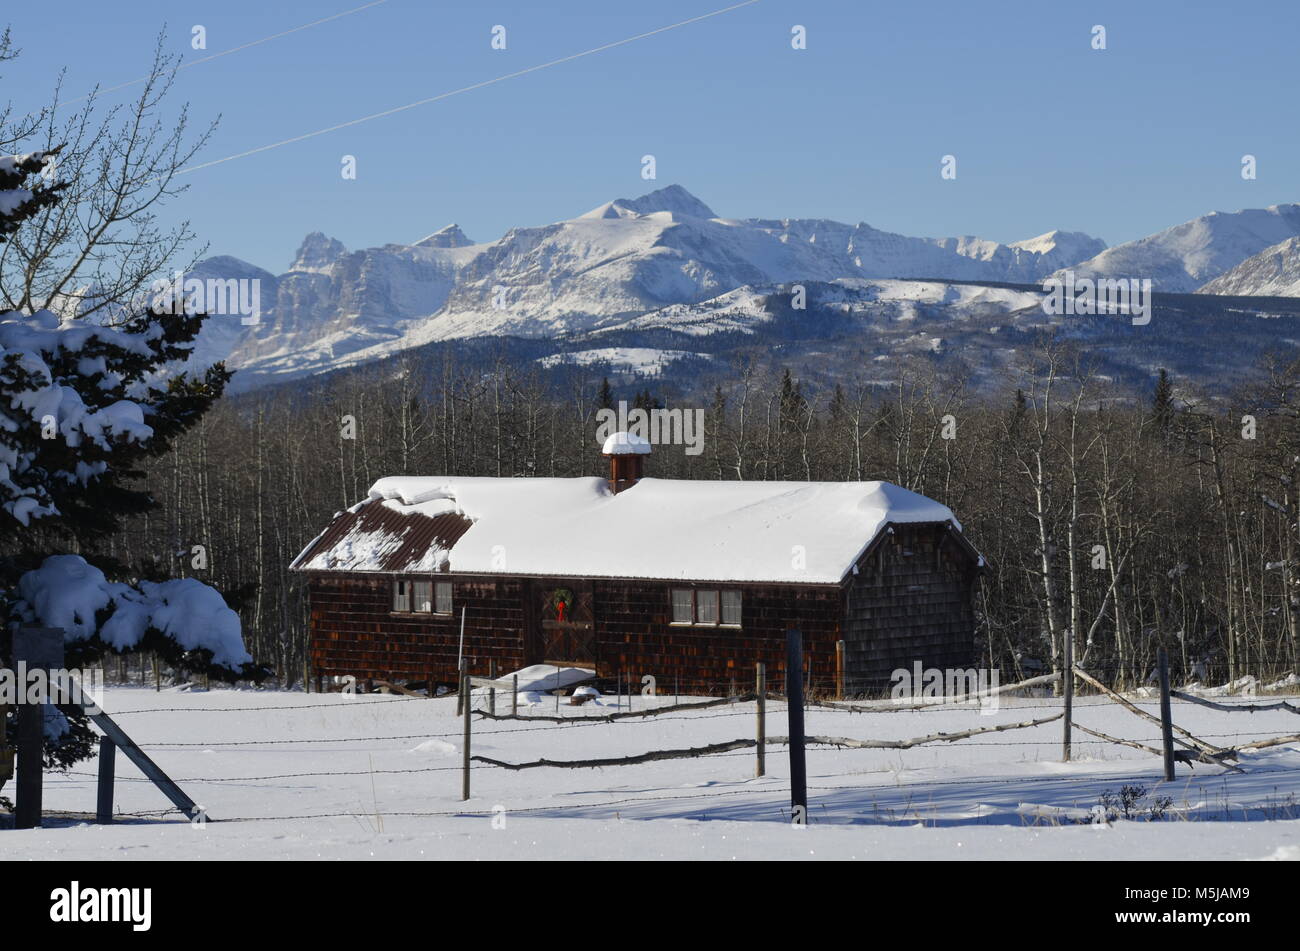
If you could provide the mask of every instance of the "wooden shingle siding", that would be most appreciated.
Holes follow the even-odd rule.
[[[466,608],[465,652],[474,675],[487,675],[491,659],[502,671],[524,666],[522,584],[511,579],[470,580],[441,575],[439,579],[453,581],[453,615],[391,612],[392,575],[338,574],[314,574],[309,588],[313,670],[323,676],[352,675],[362,682],[371,679],[427,680],[431,675],[437,682],[451,684],[456,682],[461,608]]]
[[[925,668],[964,669],[973,665],[975,623],[973,601],[978,569],[968,552],[941,527],[895,525],[893,534],[885,537],[862,559],[845,592],[845,690],[848,695],[880,695],[890,688],[892,671],[902,668],[910,671],[917,661]]]
[[[783,687],[785,631],[792,626],[802,629],[809,673],[815,688],[830,692],[834,684],[841,590],[838,586],[792,586],[694,585],[707,591],[725,587],[743,592],[741,627],[671,625],[670,587],[691,587],[691,583],[652,581],[597,581],[593,583],[596,665],[599,677],[615,680],[620,674],[638,683],[646,673],[656,678],[659,692],[726,690],[734,683],[738,690],[751,690],[756,660],[766,662],[773,690]],[[535,620],[525,617],[525,606],[536,594],[563,583],[556,579],[467,579],[452,574],[439,577],[453,582],[453,613],[451,617],[390,611],[392,575],[314,574],[309,587],[313,669],[323,676],[353,675],[361,682],[371,679],[426,680],[454,684],[461,609],[466,607],[465,652],[473,675],[486,675],[493,658],[502,672],[542,661],[526,632]]]
[[[672,693],[679,680],[684,691],[720,693],[734,684],[740,692],[752,690],[755,662],[766,663],[769,683],[775,691],[784,689],[785,631],[793,626],[803,631],[806,661],[815,688],[825,691],[833,690],[835,673],[835,643],[840,637],[839,620],[841,589],[834,585],[782,586],[670,582],[602,581],[595,585],[601,676],[614,676],[618,669],[638,683],[643,675],[655,675],[659,693]],[[742,622],[740,627],[671,624],[670,588],[691,587],[703,590],[741,590]]]
[[[792,627],[802,630],[807,679],[816,695],[836,694],[836,641],[845,640],[845,694],[878,695],[889,689],[891,671],[921,662],[924,668],[968,668],[974,660],[974,590],[979,572],[974,552],[945,525],[897,525],[868,550],[844,584],[746,584],[627,579],[532,578],[438,573],[436,579],[453,583],[452,616],[391,612],[393,574],[313,572],[309,588],[313,668],[321,676],[353,675],[360,682],[378,679],[455,683],[461,611],[466,608],[465,653],[472,675],[487,676],[493,660],[499,673],[550,660],[547,645],[556,643],[554,618],[542,618],[554,590],[570,590],[586,636],[567,641],[582,644],[583,664],[593,663],[603,681],[630,683],[639,691],[642,676],[655,676],[658,693],[718,694],[752,689],[755,662],[766,663],[770,689],[784,691],[785,631]],[[740,627],[672,624],[672,588],[740,591],[742,602]]]

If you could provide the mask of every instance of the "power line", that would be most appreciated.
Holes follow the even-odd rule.
[[[204,63],[289,35],[345,17],[388,2],[388,0],[372,0],[366,4],[295,27],[181,64],[177,67],[177,71],[189,68]],[[117,84],[59,104],[65,106],[80,102],[95,96],[110,93],[147,81],[150,77],[146,76]]]
[[[760,0],[744,0],[733,5],[583,51],[403,105],[224,157],[177,170],[178,176],[270,150],[425,105],[578,59],[714,17],[757,3]]]

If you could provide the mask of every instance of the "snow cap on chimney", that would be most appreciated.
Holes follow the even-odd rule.
[[[643,475],[644,457],[651,453],[651,445],[644,437],[624,431],[612,433],[604,442],[601,453],[610,459],[610,469],[609,484],[611,490],[615,495],[635,485]]]
[[[651,445],[645,438],[625,431],[618,431],[607,437],[603,445],[602,454],[609,456],[618,455],[648,455],[651,451]]]

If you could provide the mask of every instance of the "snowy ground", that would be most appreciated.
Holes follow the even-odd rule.
[[[1215,766],[1180,767],[1177,783],[1163,785],[1157,757],[1076,734],[1076,762],[1060,763],[1060,723],[902,751],[809,749],[810,826],[801,829],[789,823],[787,754],[783,747],[768,747],[768,777],[755,779],[753,750],[630,766],[578,770],[543,768],[516,772],[475,764],[472,800],[460,802],[460,725],[452,696],[435,700],[226,690],[196,692],[109,687],[103,705],[129,733],[212,817],[198,829],[167,808],[168,802],[123,756],[118,758],[117,810],[130,815],[107,827],[55,814],[43,829],[3,834],[4,857],[85,859],[650,858],[1300,859],[1300,744],[1242,754],[1240,775]],[[604,724],[548,724],[474,719],[473,752],[508,761],[619,756],[754,736],[754,704],[748,704]],[[990,717],[970,708],[863,714],[810,709],[807,733],[865,738],[905,738],[1050,715],[1060,710],[1053,699],[1007,701]],[[1229,714],[1177,702],[1174,722],[1222,746],[1296,732],[1300,718],[1285,711]],[[1102,795],[1136,783],[1173,800],[1165,820],[1082,824]],[[1115,736],[1155,743],[1159,729],[1109,702],[1090,697],[1076,701],[1076,722]],[[94,761],[46,777],[46,810],[85,814],[95,809]],[[784,703],[769,702],[768,734],[786,734]],[[560,713],[580,717],[605,710],[560,705]],[[554,713],[553,700],[521,712]]]

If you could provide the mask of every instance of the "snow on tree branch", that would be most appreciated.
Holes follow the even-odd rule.
[[[215,589],[191,577],[160,582],[140,581],[137,586],[108,581],[101,571],[77,555],[55,555],[47,557],[40,567],[21,576],[14,614],[25,622],[63,629],[68,644],[98,638],[120,653],[138,647],[149,630],[155,630],[187,651],[210,650],[213,664],[238,672],[253,661],[243,644],[240,619]]]

